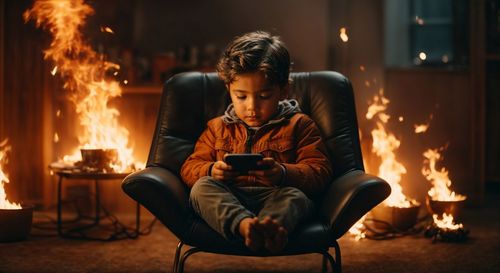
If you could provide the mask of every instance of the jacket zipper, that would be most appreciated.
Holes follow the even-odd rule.
[[[245,153],[251,153],[252,151],[253,138],[254,138],[256,131],[248,128],[246,128],[247,130],[247,136],[245,144]]]

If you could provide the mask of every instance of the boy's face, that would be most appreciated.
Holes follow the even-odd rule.
[[[278,105],[279,101],[285,99],[287,95],[287,91],[288,85],[281,89],[278,84],[272,85],[268,84],[263,73],[259,72],[250,72],[250,73],[237,74],[233,82],[229,84],[229,90],[231,99],[237,116],[247,125],[253,127],[259,127],[266,123],[275,115],[278,110]]]

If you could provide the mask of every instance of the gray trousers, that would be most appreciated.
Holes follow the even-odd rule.
[[[235,187],[227,183],[221,182],[209,176],[206,176],[199,179],[192,188],[190,194],[190,202],[192,207],[205,222],[229,241],[241,240],[239,233],[239,224],[242,219],[256,216],[260,219],[269,216],[285,227],[290,235],[298,223],[312,214],[313,210],[314,204],[303,192],[296,188],[292,187]]]

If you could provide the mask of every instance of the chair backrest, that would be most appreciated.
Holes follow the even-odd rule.
[[[208,120],[223,114],[230,101],[228,93],[224,84],[215,73],[188,72],[180,74],[174,76],[165,83],[163,90],[158,118],[148,159],[147,166],[162,166],[177,174],[183,162],[192,151],[197,139],[205,128]],[[290,87],[289,98],[297,99],[303,112],[307,114],[317,123],[329,151],[333,166],[335,178],[352,170],[363,170],[363,164],[360,146],[353,91],[349,80],[339,73],[330,71],[319,71],[317,72],[307,72],[291,73],[292,83]]]

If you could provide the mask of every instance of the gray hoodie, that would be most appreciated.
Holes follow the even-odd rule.
[[[260,127],[270,124],[278,123],[287,118],[291,117],[293,114],[301,112],[298,101],[294,99],[286,99],[279,102],[278,108],[278,112],[275,117],[274,117],[265,124]],[[223,116],[222,115],[222,120],[227,124],[235,123],[239,122],[244,123],[236,114],[232,102],[227,108]],[[259,128],[252,127],[251,129],[255,130]]]

